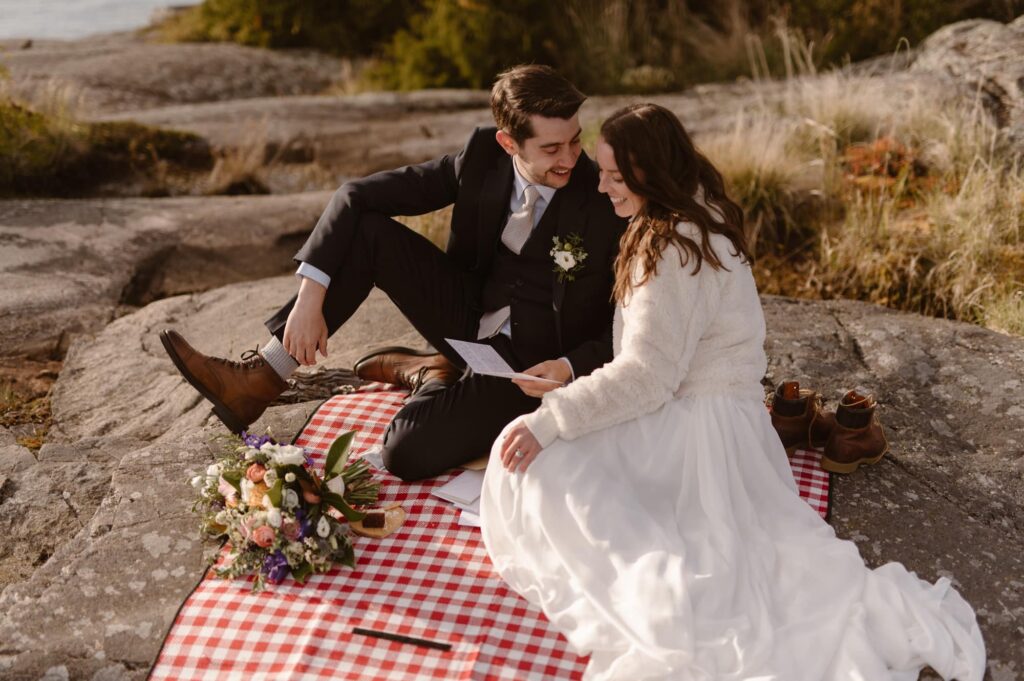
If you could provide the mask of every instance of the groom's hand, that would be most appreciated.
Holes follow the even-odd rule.
[[[560,359],[546,361],[524,370],[522,373],[552,380],[558,383],[553,383],[542,381],[534,381],[516,378],[512,380],[527,396],[539,398],[548,392],[562,386],[572,378],[572,372],[567,362]]]
[[[320,284],[308,278],[303,278],[296,302],[288,316],[284,330],[283,345],[286,351],[301,365],[313,366],[316,362],[316,351],[327,357],[327,328],[322,309],[327,289]]]

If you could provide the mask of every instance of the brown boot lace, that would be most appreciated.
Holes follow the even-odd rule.
[[[211,358],[227,366],[232,369],[241,370],[250,370],[259,369],[263,367],[267,364],[265,359],[259,353],[259,346],[257,345],[255,349],[248,350],[242,353],[239,361],[218,357]]]

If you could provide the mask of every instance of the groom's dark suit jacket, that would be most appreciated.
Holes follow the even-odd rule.
[[[582,153],[567,186],[557,190],[533,236],[547,232],[546,244],[531,237],[520,256],[514,256],[500,244],[500,235],[507,219],[514,178],[511,157],[496,143],[494,127],[476,129],[461,152],[419,164],[382,172],[344,184],[335,194],[316,227],[296,257],[333,276],[340,260],[339,255],[349,251],[360,216],[369,211],[391,216],[417,216],[454,204],[447,255],[465,275],[471,298],[479,301],[480,312],[485,311],[483,300],[494,297],[495,291],[506,291],[512,308],[513,338],[521,325],[530,326],[533,333],[550,327],[550,358],[568,356],[577,376],[587,374],[612,358],[611,325],[613,306],[610,299],[613,280],[612,267],[626,222],[615,215],[609,200],[597,191],[598,177],[594,163]],[[507,281],[509,268],[495,265],[521,256],[522,266],[549,267],[550,311],[535,305],[520,305],[514,292],[517,281]],[[570,235],[580,235],[587,258],[573,281],[560,281],[553,260],[549,255],[552,234],[564,241]]]

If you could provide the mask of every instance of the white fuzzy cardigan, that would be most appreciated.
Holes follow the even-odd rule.
[[[634,289],[627,303],[616,307],[613,324],[614,359],[595,371],[545,395],[540,408],[521,418],[543,447],[558,438],[571,439],[655,411],[670,400],[688,395],[722,394],[763,399],[763,390],[760,383],[768,364],[764,350],[765,328],[763,313],[750,267],[731,252],[732,245],[725,236],[712,234],[710,244],[727,269],[716,270],[705,262],[695,275],[692,261],[681,267],[675,246],[668,246],[657,265],[657,275]],[[693,223],[680,223],[676,230],[700,242],[699,233]]]

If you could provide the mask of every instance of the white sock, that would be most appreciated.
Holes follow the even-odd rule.
[[[283,380],[287,380],[299,365],[299,364],[285,349],[277,337],[272,335],[271,339],[259,352],[267,362],[279,375]]]

